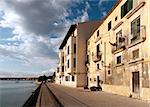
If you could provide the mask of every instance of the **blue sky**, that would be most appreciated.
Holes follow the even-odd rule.
[[[103,18],[111,8],[117,0],[1,0],[0,5],[0,77],[15,76],[37,76],[45,74],[48,75],[52,74],[56,69],[58,62],[58,48],[66,33],[71,24],[93,20],[99,20]]]

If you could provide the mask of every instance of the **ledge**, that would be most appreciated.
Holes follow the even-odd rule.
[[[145,41],[146,40],[138,40],[138,41],[129,45],[128,48],[131,48],[132,47]]]
[[[124,63],[119,63],[121,64],[116,64],[115,67],[119,67],[124,65]]]
[[[141,59],[133,60],[128,63],[130,64],[134,64],[140,62],[144,60],[144,58]]]
[[[120,22],[116,25],[115,26],[112,30],[114,31],[115,30],[124,23],[122,21]]]
[[[116,54],[120,52],[125,50],[126,49],[122,47],[122,48],[116,50],[111,53]]]

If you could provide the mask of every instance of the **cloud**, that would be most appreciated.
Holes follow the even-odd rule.
[[[20,39],[20,38],[18,39],[17,37],[16,41],[22,40],[22,42],[24,42],[19,45],[0,45],[0,54],[1,56],[5,56],[16,59],[21,60],[22,60],[30,65],[31,63],[35,65],[35,64],[44,65],[44,64],[47,65],[52,61],[55,61],[57,58],[57,54],[54,50],[53,47],[54,47],[49,40],[50,39],[46,39],[42,37],[34,36],[32,36],[28,37],[28,35],[25,39],[25,37]]]
[[[112,0],[100,0],[98,4],[100,6],[105,2],[114,1]]]
[[[34,33],[35,35],[46,36],[56,32],[60,35],[63,30],[63,25],[65,21],[65,17],[68,15],[66,11],[66,7],[70,4],[68,3],[73,3],[69,0],[60,0],[62,1],[54,0],[26,0],[26,3],[25,1],[15,0],[2,0],[1,4],[4,5],[1,7],[5,13],[3,18],[5,19],[0,22],[2,27],[11,27],[15,29],[15,33],[20,33],[24,32],[29,33]],[[56,22],[58,22],[57,24],[61,24],[60,25],[59,27],[55,26],[56,25]]]
[[[15,71],[10,71],[12,72],[8,71],[2,71],[1,69],[0,73],[0,76],[1,78],[6,77],[37,77],[45,75],[48,76],[49,76],[54,74],[50,71],[53,71],[53,69],[49,69],[49,70],[38,72],[33,72],[35,73],[31,72],[19,72],[19,73]]]
[[[58,48],[69,27],[72,23],[81,22],[83,22],[89,20],[88,12],[87,11],[90,6],[87,1],[86,6],[81,12],[82,14],[76,18],[71,20],[66,18],[67,17],[71,14],[67,11],[69,7],[75,5],[75,4],[80,2],[80,0],[1,0],[0,5],[0,10],[2,14],[1,13],[0,27],[3,28],[11,28],[12,30],[12,35],[11,35],[3,40],[7,43],[5,44],[0,44],[0,56],[7,57],[11,59],[12,60],[16,60],[28,67],[28,66],[32,66],[34,67],[38,66],[45,67],[45,70],[40,72],[53,72],[56,66],[57,66],[58,58]],[[50,70],[46,70],[49,66]]]
[[[102,14],[104,16],[106,16],[107,12],[105,11],[103,11]]]

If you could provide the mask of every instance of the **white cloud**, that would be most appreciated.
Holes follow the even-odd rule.
[[[106,14],[106,11],[103,11],[102,14],[104,16],[106,16],[107,12]]]
[[[87,1],[85,10],[82,11],[82,15],[73,20],[74,21],[65,19],[69,14],[67,10],[69,6],[74,5],[74,3],[81,1],[79,0],[1,0],[0,3],[0,11],[3,11],[4,15],[2,17],[3,20],[0,20],[0,27],[4,27],[12,28],[13,32],[12,36],[6,39],[5,40],[5,41],[9,41],[11,43],[4,44],[0,44],[0,56],[4,56],[8,57],[13,60],[18,60],[23,64],[26,66],[41,66],[47,68],[48,66],[51,68],[50,72],[54,71],[55,68],[57,64],[57,56],[58,48],[61,42],[69,27],[72,23],[81,22],[87,21],[89,18],[87,11],[87,9],[91,7],[90,6]],[[49,73],[49,70],[45,70],[48,71]],[[52,37],[55,36],[55,38]]]

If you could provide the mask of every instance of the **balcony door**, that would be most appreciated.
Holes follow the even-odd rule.
[[[97,87],[101,86],[100,85],[100,78],[101,77],[97,76]]]

